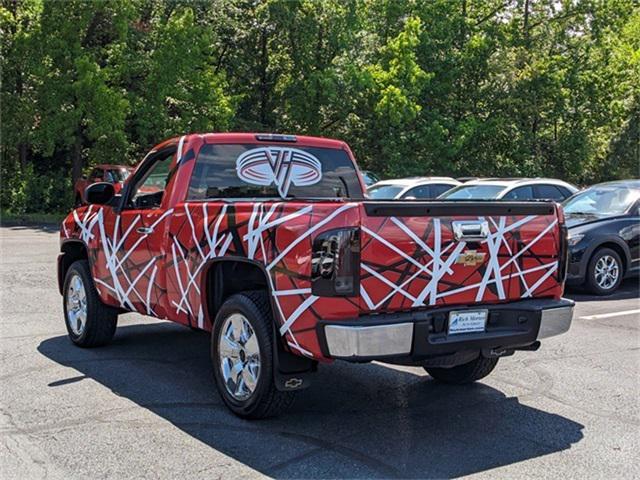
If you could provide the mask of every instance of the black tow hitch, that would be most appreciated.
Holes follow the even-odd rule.
[[[499,347],[488,349],[482,349],[482,356],[486,358],[497,358],[509,356],[513,355],[517,351],[534,351],[538,350],[541,344],[539,341],[536,341],[529,345],[510,347]]]

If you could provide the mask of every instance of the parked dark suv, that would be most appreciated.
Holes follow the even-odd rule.
[[[569,259],[568,284],[583,285],[594,294],[605,295],[613,293],[619,286],[624,277],[636,274],[640,271],[640,180],[628,180],[598,184],[576,194],[564,203],[564,209],[569,235]]]

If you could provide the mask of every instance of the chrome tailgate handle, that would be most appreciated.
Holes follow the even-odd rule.
[[[489,234],[489,226],[487,221],[471,220],[465,220],[463,221],[452,221],[452,227],[455,240],[460,241],[481,241],[486,239]]]

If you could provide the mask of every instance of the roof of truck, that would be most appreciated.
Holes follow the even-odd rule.
[[[132,167],[130,166],[118,164],[98,164],[93,166],[93,168],[104,169],[131,169]]]
[[[264,143],[289,145],[293,147],[296,145],[301,145],[315,147],[343,149],[347,148],[347,144],[340,140],[332,139],[321,137],[268,133],[209,133],[201,134],[206,143]],[[286,141],[278,140],[282,138],[296,139]]]

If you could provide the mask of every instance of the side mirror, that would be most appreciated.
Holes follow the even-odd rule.
[[[110,183],[102,182],[92,184],[85,189],[85,199],[88,204],[100,204],[102,205],[107,204],[113,199],[115,195],[115,191],[114,186]]]

